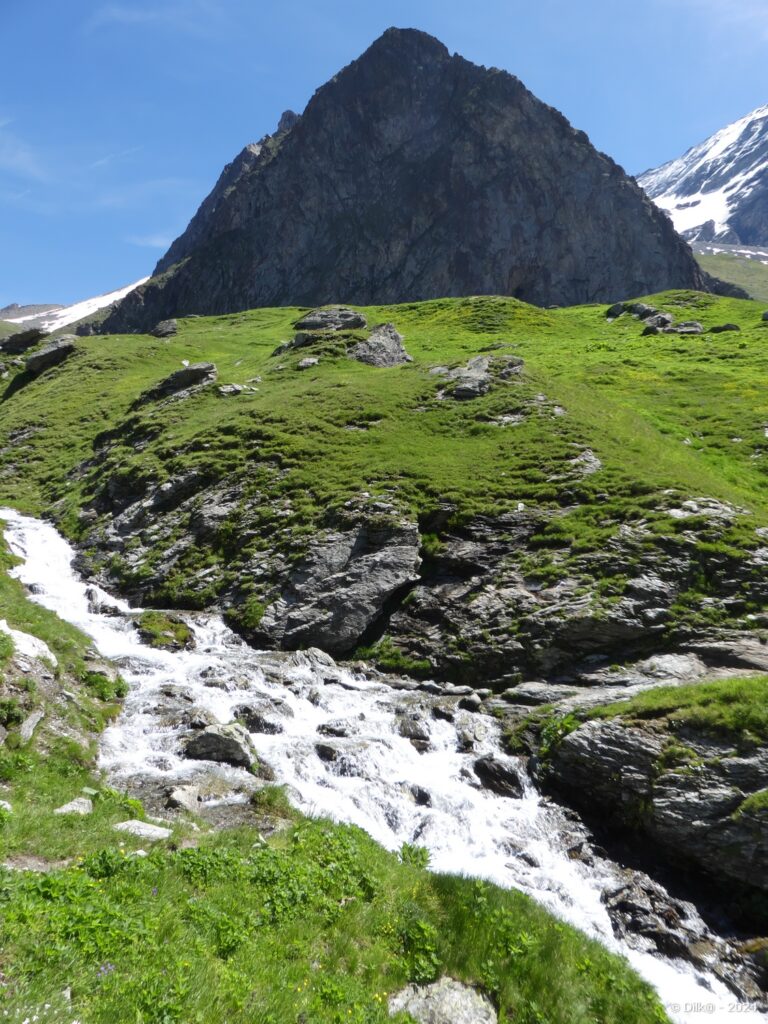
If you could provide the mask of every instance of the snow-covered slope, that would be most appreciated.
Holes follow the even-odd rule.
[[[768,245],[768,104],[721,130],[679,158],[639,177],[638,181],[659,207],[670,214],[678,231],[690,240],[727,242],[731,244]]]
[[[55,331],[72,324],[122,299],[134,289],[149,279],[145,278],[119,290],[81,301],[69,306],[57,308],[41,314],[39,313],[11,319],[7,322],[31,326],[38,326],[49,331]]]

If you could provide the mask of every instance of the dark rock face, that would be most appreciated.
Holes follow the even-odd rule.
[[[702,736],[686,735],[681,741],[687,750],[678,764],[670,763],[670,733],[652,723],[636,725],[619,720],[588,722],[564,738],[552,758],[553,782],[578,803],[588,802],[591,811],[597,809],[617,823],[641,830],[674,860],[693,863],[719,879],[731,880],[753,889],[768,891],[768,817],[762,809],[741,808],[746,798],[768,788],[768,751],[763,745],[742,753]]]
[[[299,119],[257,145],[247,147],[225,171],[187,229],[158,264],[152,280],[129,295],[103,324],[102,331],[146,330],[165,317],[195,313],[213,314],[260,306],[325,304],[339,299],[361,305],[474,294],[504,294],[542,305],[599,301],[671,288],[707,288],[707,279],[670,223],[630,178],[560,114],[537,99],[512,74],[471,64],[422,31],[389,29],[358,59],[318,90]]]
[[[383,509],[383,514],[356,522],[347,529],[330,532],[316,541],[305,559],[293,570],[285,581],[280,597],[266,609],[254,639],[269,646],[297,647],[317,646],[333,654],[342,654],[354,648],[380,616],[389,598],[417,580],[420,561],[417,525]]]
[[[492,757],[484,757],[475,761],[474,770],[484,786],[499,795],[510,798],[521,798],[524,792],[522,783],[515,769]]]

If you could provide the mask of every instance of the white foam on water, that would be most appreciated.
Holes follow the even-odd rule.
[[[657,989],[672,1018],[682,1024],[730,1020],[767,1021],[764,1015],[739,1002],[718,979],[683,962],[632,949],[615,938],[601,894],[618,885],[614,866],[607,860],[589,866],[568,856],[565,835],[574,827],[558,806],[540,798],[528,782],[521,799],[507,799],[479,787],[471,765],[485,753],[513,767],[518,762],[501,751],[499,725],[492,719],[459,710],[453,723],[428,717],[433,698],[425,694],[395,690],[380,681],[329,666],[307,653],[279,662],[284,681],[277,681],[275,656],[253,650],[229,630],[218,615],[194,616],[195,649],[176,653],[153,649],[142,642],[122,602],[108,599],[123,615],[97,613],[72,565],[73,551],[52,526],[9,510],[0,510],[11,550],[24,561],[11,572],[34,591],[31,597],[89,635],[101,655],[117,661],[130,688],[121,717],[103,733],[99,763],[116,784],[128,784],[133,777],[154,777],[172,787],[195,777],[206,766],[181,756],[182,731],[160,713],[170,694],[187,694],[186,705],[207,710],[224,723],[231,721],[235,707],[253,700],[286,704],[293,715],[278,715],[283,732],[254,737],[260,755],[274,769],[277,781],[288,785],[300,810],[358,825],[391,851],[408,841],[428,848],[433,869],[481,878],[526,892],[548,909],[622,955]],[[418,707],[430,734],[430,750],[421,754],[399,732],[402,713]],[[473,729],[478,735],[473,753],[459,752],[456,729]],[[207,765],[233,787],[249,778],[240,769]],[[333,740],[318,729],[329,722],[342,723],[346,736]],[[317,742],[331,743],[339,753],[332,763],[320,759]],[[428,794],[427,806],[416,801],[415,791]]]

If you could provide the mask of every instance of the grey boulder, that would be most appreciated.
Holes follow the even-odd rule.
[[[222,726],[216,725],[207,727],[188,740],[183,752],[185,757],[198,760],[206,760],[224,763],[237,767],[250,768],[256,760],[256,750],[245,727],[236,722]]]
[[[297,331],[331,330],[336,331],[364,328],[368,325],[365,316],[357,311],[344,307],[333,307],[316,309],[307,314],[294,324]]]
[[[729,332],[737,332],[741,330],[740,326],[732,323],[728,323],[720,325],[716,325],[710,328],[710,333],[715,334]]]
[[[349,357],[368,365],[382,368],[399,366],[412,361],[412,357],[407,353],[403,345],[403,338],[392,323],[385,323],[375,326],[372,330],[368,338],[359,342],[349,350]]]
[[[141,396],[137,401],[137,405],[153,400],[188,391],[193,388],[200,387],[215,381],[217,374],[217,369],[214,363],[202,362],[188,365],[179,370],[175,371]]]
[[[178,323],[176,319],[168,319],[159,322],[152,330],[150,333],[155,337],[160,338],[165,338],[173,336],[178,333]]]
[[[26,371],[36,376],[48,369],[61,363],[69,357],[75,350],[75,337],[71,335],[65,335],[26,358]]]
[[[450,978],[444,977],[431,984],[421,986],[411,985],[390,997],[388,1005],[390,1016],[400,1013],[406,1013],[420,1024],[497,1024],[498,1018],[496,1012],[488,999],[470,987]]]

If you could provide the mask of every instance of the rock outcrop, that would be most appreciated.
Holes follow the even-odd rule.
[[[768,892],[768,815],[755,796],[768,790],[768,748],[759,744],[743,751],[690,729],[677,736],[662,724],[654,721],[635,723],[617,719],[588,721],[562,739],[551,757],[551,784],[577,804],[622,827],[640,831],[675,864],[693,864],[722,882],[736,883],[745,888]]]
[[[129,294],[103,324],[101,331],[148,330],[167,316],[222,313],[261,306],[314,305],[343,300],[361,305],[474,294],[508,294],[539,305],[593,302],[675,288],[709,288],[710,282],[668,220],[622,170],[552,108],[538,100],[510,73],[473,65],[421,31],[389,29],[358,59],[316,92],[300,118],[286,120],[277,133],[245,149],[225,171],[187,229],[157,265],[153,279]]]
[[[389,998],[389,1014],[406,1013],[419,1024],[497,1024],[497,1015],[489,999],[468,986],[446,977],[427,985],[411,985]]]
[[[76,338],[72,335],[64,335],[26,358],[25,366],[28,373],[37,376],[47,370],[62,363],[74,353]]]

